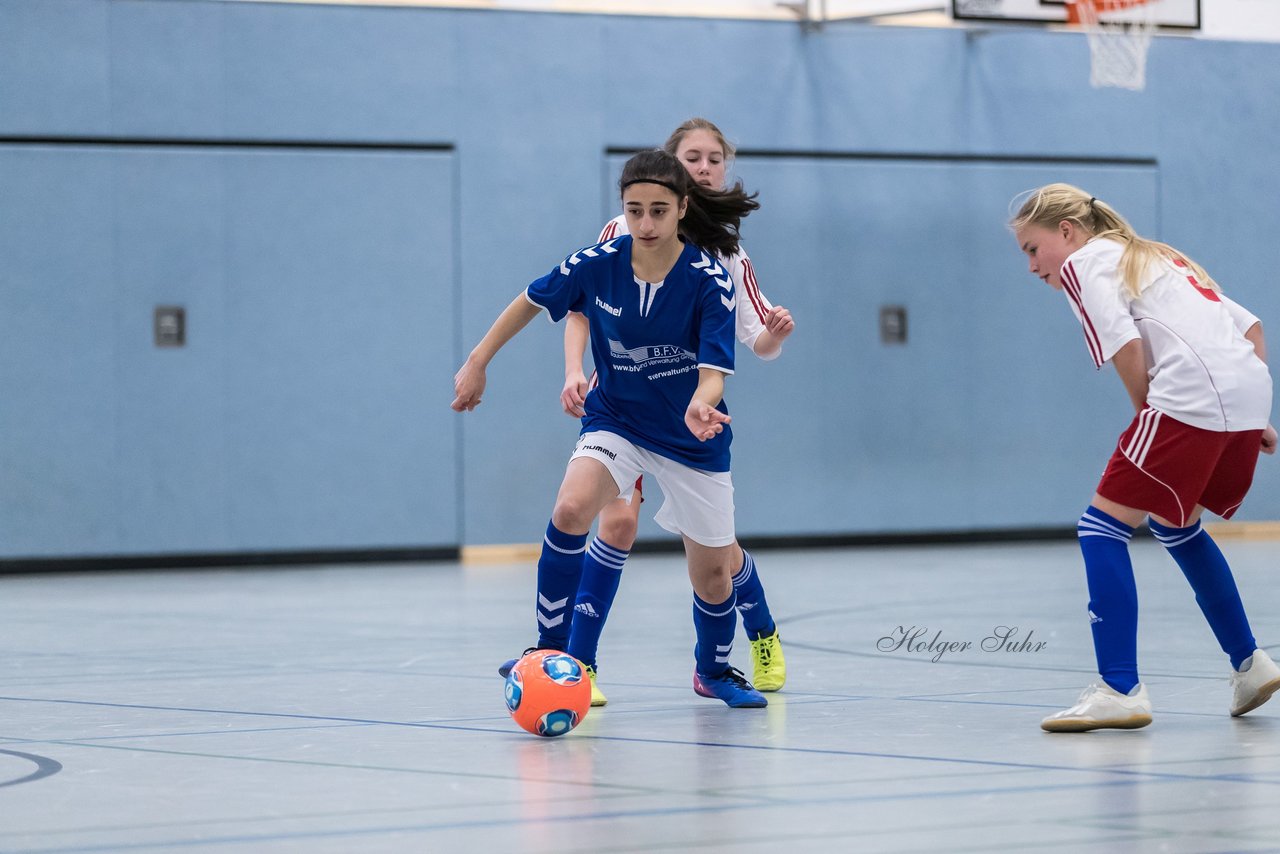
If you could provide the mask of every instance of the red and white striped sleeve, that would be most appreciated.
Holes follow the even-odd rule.
[[[625,220],[623,216],[619,216],[608,222],[603,228],[596,243],[602,243],[629,232],[625,224]]]
[[[754,268],[748,255],[741,248],[739,252],[724,262],[729,269],[735,285],[737,295],[736,330],[738,340],[754,351],[754,345],[759,336],[764,330],[764,321],[772,305],[759,289]],[[781,353],[780,349],[770,354],[759,357],[766,361],[776,359]]]
[[[1121,281],[1118,266],[1113,258],[1099,257],[1099,253],[1077,253],[1067,259],[1060,272],[1064,292],[1082,327],[1087,347],[1095,365],[1099,369],[1127,343],[1141,337],[1129,309],[1129,301]]]

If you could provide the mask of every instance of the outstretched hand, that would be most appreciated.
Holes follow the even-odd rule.
[[[451,404],[451,408],[456,412],[473,411],[481,402],[481,398],[487,382],[485,367],[474,363],[469,359],[454,376],[455,398]]]
[[[795,323],[789,310],[781,306],[774,306],[769,311],[764,320],[764,328],[780,343],[784,340],[794,331]]]
[[[704,442],[723,431],[723,425],[730,423],[731,417],[704,402],[695,399],[690,402],[685,414],[685,425],[698,440]]]
[[[580,418],[585,417],[584,402],[589,389],[589,385],[585,375],[580,372],[567,377],[560,398],[563,410],[569,416]]]
[[[1269,424],[1263,432],[1261,440],[1261,452],[1268,454],[1275,454],[1277,449],[1277,431],[1275,427]]]

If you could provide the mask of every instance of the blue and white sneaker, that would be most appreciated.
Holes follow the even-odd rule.
[[[693,678],[693,686],[696,693],[702,696],[721,700],[733,708],[762,708],[768,705],[767,699],[753,687],[742,672],[730,666],[723,674],[713,677],[700,674],[695,670]]]

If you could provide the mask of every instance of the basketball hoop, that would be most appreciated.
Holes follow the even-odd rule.
[[[1067,22],[1083,30],[1087,36],[1091,57],[1091,85],[1096,88],[1115,87],[1140,91],[1145,88],[1145,73],[1147,53],[1155,30],[1155,7],[1159,0],[1067,0]]]

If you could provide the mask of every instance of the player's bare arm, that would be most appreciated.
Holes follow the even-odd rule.
[[[1266,454],[1275,454],[1277,449],[1277,433],[1276,428],[1269,424],[1264,430],[1261,440],[1261,451]]]
[[[723,399],[725,374],[712,368],[699,368],[699,382],[685,414],[685,424],[693,435],[701,441],[705,441],[722,432],[724,424],[730,423],[731,417],[714,408]]]
[[[1146,406],[1149,387],[1149,380],[1144,352],[1141,339],[1134,339],[1124,344],[1111,360],[1125,387],[1137,412],[1141,412]]]
[[[764,357],[772,356],[780,350],[784,341],[794,331],[795,323],[789,310],[781,306],[774,306],[769,311],[764,320],[764,329],[756,339],[753,350],[757,356]]]
[[[590,338],[589,323],[584,314],[571,312],[567,315],[564,345],[565,353],[565,381],[560,398],[564,412],[568,415],[580,418],[586,415],[583,407],[588,389],[588,382],[583,369],[583,358]]]
[[[455,375],[455,397],[450,407],[457,412],[470,411],[480,404],[487,380],[486,375],[487,366],[500,349],[526,326],[542,309],[528,300],[522,293],[502,312],[460,369]]]

